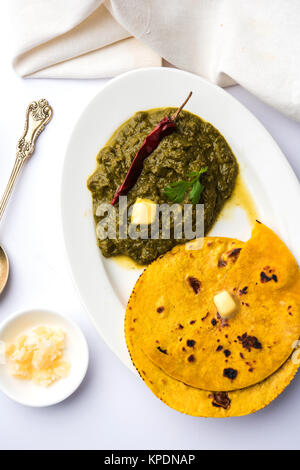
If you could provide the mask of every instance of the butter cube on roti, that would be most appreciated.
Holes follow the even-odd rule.
[[[220,316],[225,319],[230,317],[236,312],[237,308],[237,306],[233,298],[230,293],[226,291],[223,291],[214,296],[214,302]]]
[[[137,225],[149,225],[153,223],[155,219],[156,215],[156,203],[148,199],[137,198],[132,208],[131,223]]]

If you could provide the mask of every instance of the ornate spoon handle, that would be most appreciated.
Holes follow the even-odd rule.
[[[14,184],[19,173],[25,162],[32,154],[35,148],[35,142],[40,133],[42,132],[51,119],[53,114],[53,111],[47,100],[41,99],[38,101],[33,101],[28,107],[26,113],[26,118],[24,132],[18,143],[15,163],[7,185],[6,189],[0,202],[0,219],[1,219],[12,191]]]

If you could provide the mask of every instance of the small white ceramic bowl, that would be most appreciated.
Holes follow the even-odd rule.
[[[9,343],[15,340],[21,334],[38,326],[43,325],[51,327],[62,327],[66,334],[66,345],[64,358],[70,362],[71,368],[68,376],[59,380],[48,387],[39,386],[30,381],[26,381],[12,376],[9,371],[7,364],[3,364],[4,354],[0,355],[0,390],[13,400],[24,405],[34,407],[44,407],[56,404],[64,400],[74,393],[84,379],[87,370],[89,359],[89,355],[87,343],[83,334],[77,325],[67,317],[57,313],[41,309],[35,309],[14,314],[4,321],[0,326],[0,349],[3,349],[3,344]]]

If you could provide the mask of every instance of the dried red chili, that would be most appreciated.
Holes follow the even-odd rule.
[[[163,138],[176,130],[176,120],[180,112],[192,95],[191,91],[186,100],[171,117],[167,116],[163,118],[153,130],[145,139],[134,158],[123,182],[115,194],[111,202],[111,205],[115,205],[118,201],[120,196],[126,195],[135,184],[143,169],[144,160],[156,149]]]

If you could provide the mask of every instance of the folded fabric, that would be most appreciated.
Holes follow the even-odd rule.
[[[13,30],[15,34],[15,55],[13,64],[17,73],[24,77],[81,78],[111,77],[134,68],[161,65],[161,57],[147,46],[133,38],[111,15],[101,0],[38,0],[13,0],[12,19],[14,26]]]
[[[163,58],[174,66],[196,73],[221,86],[239,83],[260,98],[293,118],[300,120],[300,4],[298,0],[180,0],[84,0],[10,0],[12,19],[12,31],[15,41],[13,65],[17,73],[24,77],[92,78],[113,76],[138,67],[160,66]]]

